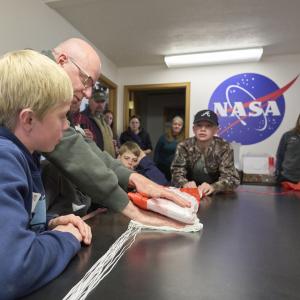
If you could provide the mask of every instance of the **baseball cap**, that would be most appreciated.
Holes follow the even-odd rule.
[[[195,114],[193,125],[194,124],[198,123],[202,121],[206,121],[211,123],[215,125],[216,126],[218,126],[218,116],[213,111],[209,110],[202,110],[198,112],[197,112],[196,116]]]
[[[94,86],[92,92],[92,99],[96,102],[104,102],[108,100],[108,88],[104,86],[101,85],[100,82],[97,81]]]

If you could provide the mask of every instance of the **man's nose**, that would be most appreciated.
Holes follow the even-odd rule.
[[[92,87],[88,87],[84,89],[83,92],[84,96],[89,99],[90,97],[91,99],[92,93]]]

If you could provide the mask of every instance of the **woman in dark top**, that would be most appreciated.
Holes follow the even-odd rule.
[[[120,137],[120,141],[121,145],[128,141],[131,141],[137,143],[144,152],[146,154],[147,154],[151,153],[152,149],[152,145],[151,141],[150,136],[142,127],[141,129],[141,121],[139,117],[135,115],[130,118],[129,127],[127,130],[122,133]]]
[[[283,134],[281,139],[277,150],[276,161],[276,175],[278,183],[284,181],[288,181],[294,183],[300,182],[300,113],[299,115],[295,127],[291,130]]]
[[[184,137],[183,124],[183,119],[179,116],[175,116],[172,120],[171,128],[168,129],[167,132],[160,137],[156,145],[154,155],[154,161],[159,169],[165,174],[166,177],[170,182],[171,178],[170,167],[174,157],[177,145],[179,142],[183,141]]]

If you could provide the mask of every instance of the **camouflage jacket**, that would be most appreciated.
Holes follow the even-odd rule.
[[[240,182],[239,175],[234,165],[234,158],[233,151],[229,143],[218,137],[214,137],[206,151],[201,150],[197,144],[197,141],[195,137],[191,137],[178,144],[175,156],[171,166],[172,180],[172,184],[177,187],[181,187],[189,181],[195,181],[197,185],[198,185],[205,181],[212,184],[216,192],[232,190],[239,185]],[[205,178],[210,178],[211,182],[208,180],[196,180],[202,177]],[[200,173],[205,173],[197,176]]]

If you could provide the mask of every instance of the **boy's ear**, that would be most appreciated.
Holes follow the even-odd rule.
[[[214,131],[214,135],[218,133],[219,128],[220,127],[216,126]]]
[[[194,124],[192,128],[194,135],[195,133],[195,125]]]
[[[32,126],[34,119],[34,115],[33,111],[29,108],[25,108],[27,109],[22,109],[20,113],[19,114],[19,123],[22,128],[27,132],[30,132],[32,128]]]

